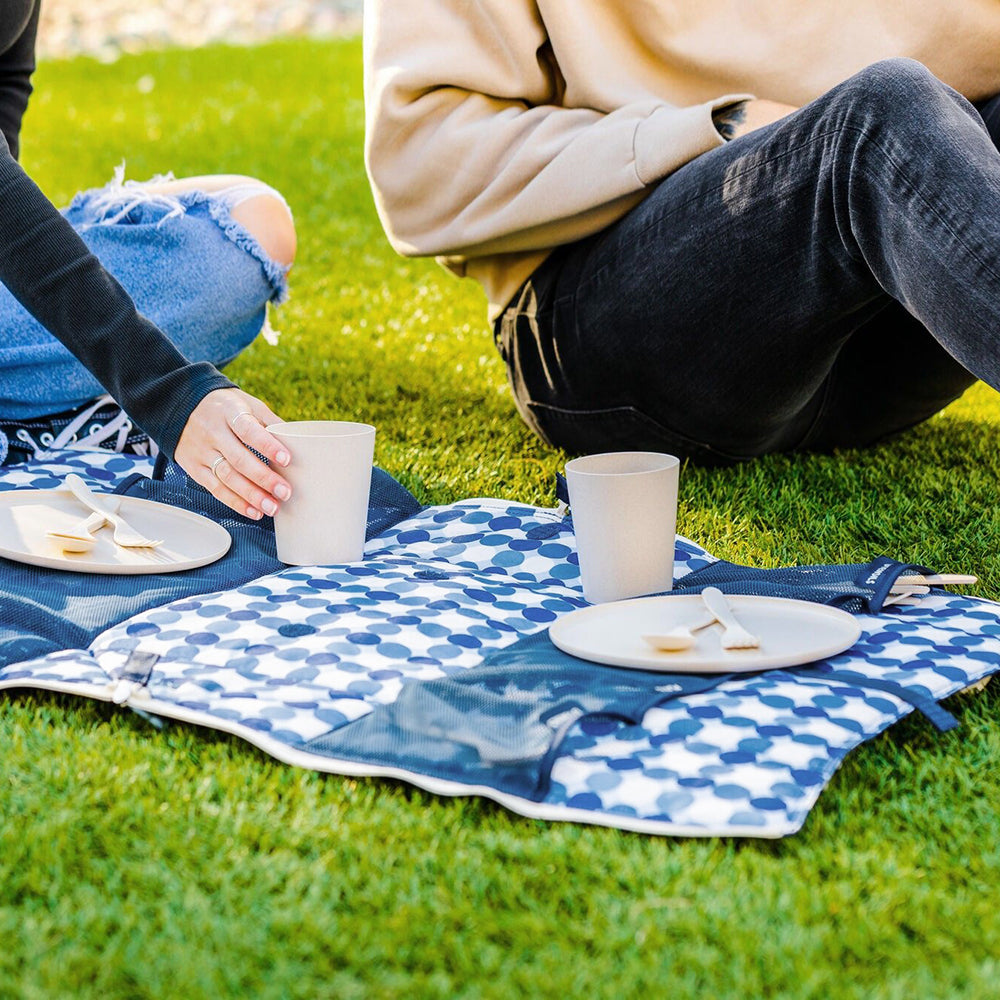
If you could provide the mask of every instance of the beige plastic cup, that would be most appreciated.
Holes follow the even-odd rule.
[[[596,604],[667,591],[672,588],[678,490],[679,459],[671,455],[649,452],[614,452],[581,457],[566,464],[566,474],[584,594],[588,601]]]
[[[281,505],[274,519],[278,560],[291,565],[325,565],[358,561],[363,558],[376,429],[371,425],[353,422],[316,420],[272,424],[266,429],[286,445],[291,457],[290,464],[280,471],[292,487],[292,497]]]

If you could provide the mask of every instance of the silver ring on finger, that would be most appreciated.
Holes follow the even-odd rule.
[[[226,460],[224,455],[219,454],[212,462],[210,468],[213,475],[219,480],[218,466]]]
[[[229,419],[228,423],[234,433],[237,433],[235,425],[238,419],[244,415],[248,415],[253,416],[252,412],[247,410],[239,412]]]

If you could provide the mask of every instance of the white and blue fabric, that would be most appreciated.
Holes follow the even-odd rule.
[[[83,648],[108,627],[145,610],[215,590],[225,590],[284,568],[276,555],[272,521],[256,522],[236,514],[206,491],[192,483],[177,466],[169,466],[170,475],[147,477],[135,472],[116,484],[113,492],[186,509],[209,518],[225,527],[232,541],[228,552],[219,560],[184,573],[168,572],[141,576],[74,573],[14,563],[6,569],[0,603],[0,666],[67,648]],[[367,531],[368,538],[421,509],[419,503],[389,475],[376,468],[372,475]],[[158,459],[158,468],[167,465],[164,459]]]
[[[797,831],[845,754],[918,706],[934,717],[935,702],[1000,669],[1000,605],[936,590],[914,607],[861,616],[863,638],[847,652],[809,667],[723,677],[686,677],[600,667],[560,654],[547,640],[547,626],[561,615],[583,606],[571,523],[561,512],[495,499],[477,499],[417,510],[369,538],[362,563],[281,569],[236,584],[150,606],[99,632],[82,648],[67,648],[0,666],[0,688],[35,687],[117,702],[151,716],[188,721],[237,734],[282,761],[331,773],[398,777],[438,794],[483,794],[528,817],[586,822],[667,835],[780,837]],[[104,490],[150,465],[117,454],[51,455],[46,463],[3,470],[0,488],[51,488],[69,470]],[[675,570],[678,581],[716,563],[699,545],[679,537]],[[0,561],[5,577],[14,564]]]

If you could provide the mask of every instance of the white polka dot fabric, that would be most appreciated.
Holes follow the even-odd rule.
[[[934,699],[943,698],[1000,669],[1000,605],[936,590],[914,608],[862,617],[863,637],[852,649],[809,670],[772,671],[730,680],[710,692],[674,698],[648,710],[637,724],[593,715],[569,727],[555,751],[544,799],[535,800],[374,759],[348,761],[317,752],[309,744],[395,702],[405,686],[452,677],[480,666],[488,653],[546,629],[557,617],[583,605],[571,525],[556,512],[501,500],[480,499],[425,509],[368,542],[364,562],[347,566],[290,568],[231,590],[190,598],[142,613],[103,632],[87,650],[70,650],[0,669],[0,687],[39,687],[121,702],[139,710],[234,732],[283,761],[335,773],[397,776],[441,794],[484,794],[523,814],[553,820],[573,820],[670,835],[779,837],[797,831],[845,754],[912,710],[906,700],[864,686],[864,677],[893,681]],[[42,464],[2,470],[0,488],[52,488],[67,471],[75,471],[96,487],[107,487],[133,471],[149,471],[144,460],[99,453],[64,453]],[[676,574],[680,578],[713,558],[692,541],[677,539]],[[858,682],[822,678],[827,669],[853,672]],[[136,654],[150,654],[151,670],[135,674]]]

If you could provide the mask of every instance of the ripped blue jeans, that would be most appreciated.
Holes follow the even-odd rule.
[[[132,296],[139,310],[155,323],[189,360],[226,364],[248,346],[264,326],[268,301],[282,302],[287,289],[285,268],[271,259],[249,232],[232,219],[231,210],[239,201],[258,193],[277,193],[263,184],[244,184],[209,194],[194,190],[174,196],[152,195],[142,183],[122,182],[120,175],[106,187],[81,192],[63,212],[90,249]],[[20,420],[66,411],[102,395],[105,391],[89,371],[0,285],[0,419]]]

